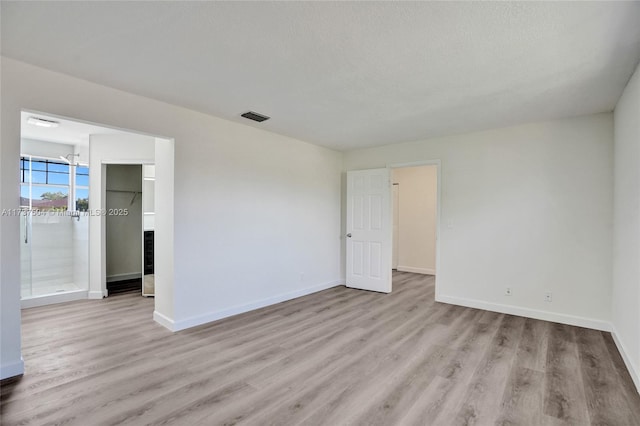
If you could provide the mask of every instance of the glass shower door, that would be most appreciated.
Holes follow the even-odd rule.
[[[32,233],[30,237],[31,244],[32,284],[32,297],[42,296],[72,291],[81,289],[75,284],[74,273],[73,220],[76,220],[64,212],[44,211],[32,216]]]
[[[21,243],[20,249],[22,280],[21,296],[23,300],[74,293],[78,296],[88,291],[88,215],[86,214],[88,193],[88,168],[55,160],[24,156],[21,160],[21,199],[22,213],[20,221]],[[76,184],[76,168],[80,169],[78,180],[86,179],[80,185]]]
[[[32,297],[32,270],[31,247],[30,241],[31,229],[31,218],[27,209],[22,209],[20,216],[20,250],[21,272],[21,299]]]

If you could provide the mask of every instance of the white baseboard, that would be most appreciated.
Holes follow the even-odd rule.
[[[104,292],[102,291],[90,291],[88,294],[88,299],[102,299],[105,297],[107,297],[106,290]]]
[[[123,281],[135,279],[139,279],[142,277],[142,273],[138,272],[134,272],[136,273],[131,273],[117,274],[109,276],[106,277],[106,282],[110,283],[111,282]]]
[[[436,275],[436,271],[435,269],[427,268],[419,268],[407,266],[397,266],[397,270],[402,272],[406,272],[422,274],[431,275]]]
[[[0,365],[0,379],[5,379],[24,374],[24,362],[21,356],[21,358],[19,361],[7,364]]]
[[[56,293],[48,295],[38,296],[21,300],[21,308],[23,309],[35,307],[48,305],[56,303],[61,303],[70,301],[87,299],[88,292],[85,290],[78,290],[62,293]]]
[[[620,338],[615,327],[612,324],[612,329],[611,333],[618,350],[622,356],[623,360],[639,394],[640,394],[640,368],[637,367],[628,354],[626,347]]]
[[[444,295],[437,295],[435,299],[438,302],[446,303],[496,312],[525,317],[587,328],[603,331],[611,331],[612,325],[606,321],[570,315],[519,307],[518,306],[498,304],[490,302]]]
[[[171,331],[178,331],[176,330],[175,329],[175,322],[171,319],[164,315],[154,310],[153,315],[153,319],[158,323],[166,328]]]
[[[156,321],[172,331],[179,331],[235,315],[243,313],[303,296],[345,284],[345,280],[338,280],[286,293],[230,308],[176,321],[154,312],[154,318]]]

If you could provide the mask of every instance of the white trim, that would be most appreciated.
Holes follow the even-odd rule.
[[[154,318],[156,321],[172,331],[179,331],[235,315],[272,305],[338,286],[345,285],[345,280],[337,280],[326,283],[282,294],[245,304],[184,319],[178,321],[172,320],[158,313],[154,312]]]
[[[141,159],[130,159],[114,160],[104,159],[100,161],[104,165],[154,165],[155,160]],[[137,134],[134,132],[128,132],[131,134]]]
[[[21,309],[36,307],[41,306],[78,300],[85,300],[88,298],[88,294],[87,290],[77,290],[61,293],[54,293],[46,295],[38,296],[22,299],[20,300]]]
[[[5,379],[17,376],[24,375],[24,362],[22,356],[20,361],[14,362],[9,364],[5,364],[0,366],[0,379]]]
[[[485,310],[530,318],[582,327],[603,331],[611,331],[612,327],[610,323],[606,321],[583,317],[546,311],[524,308],[512,305],[506,305],[477,300],[444,295],[436,295],[435,300],[438,302],[446,303]]]
[[[142,277],[142,273],[138,272],[133,272],[135,273],[129,273],[117,274],[109,276],[107,276],[106,281],[108,283],[120,281],[122,281],[134,279],[139,279]]]
[[[432,268],[419,268],[407,266],[402,266],[398,265],[396,269],[399,271],[404,272],[416,273],[420,274],[431,275],[436,275],[436,270]]]
[[[166,328],[171,331],[178,331],[175,327],[175,321],[157,311],[154,310],[153,315],[153,319],[158,323]]]
[[[101,247],[100,245],[101,259],[100,269],[101,279],[101,287],[105,297],[108,297],[107,290],[107,283],[123,280],[141,278],[143,273],[141,272],[136,276],[132,273],[119,274],[108,276],[106,274],[107,236],[106,238],[106,216],[103,215],[100,220]],[[127,159],[119,160],[101,159],[101,172],[102,176],[101,181],[100,195],[101,199],[101,208],[106,210],[107,202],[107,190],[106,167],[109,165],[128,165],[139,166],[155,164],[155,151],[154,154],[154,160],[142,159]],[[142,224],[141,228],[143,231],[140,237],[144,243],[144,217],[141,213],[140,219]],[[141,261],[141,271],[144,271],[144,257]],[[127,131],[127,133],[135,135],[140,133],[132,131]],[[101,298],[94,294],[95,298]],[[144,251],[144,244],[142,249]],[[126,277],[131,276],[131,278]]]
[[[639,394],[640,394],[640,369],[634,363],[629,355],[625,345],[619,337],[618,333],[614,325],[612,323],[611,328],[611,334],[619,352],[621,355],[627,369],[634,383]]]
[[[108,296],[108,292],[106,289],[103,291],[90,291],[88,294],[88,299],[102,299]]]

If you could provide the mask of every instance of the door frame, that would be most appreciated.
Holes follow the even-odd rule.
[[[398,213],[400,190],[400,185],[391,181],[392,199],[392,207],[391,211],[392,221],[392,260],[391,264],[392,270],[397,269],[398,264],[398,260],[399,220]],[[398,229],[396,229],[396,222],[398,225]]]
[[[100,193],[102,210],[107,210],[107,186],[106,171],[108,165],[140,166],[142,171],[143,165],[155,165],[155,157],[153,162],[146,160],[105,160],[101,161],[101,174],[103,178],[101,181]],[[100,233],[102,237],[100,244],[101,259],[100,270],[101,281],[100,283],[103,296],[108,298],[106,265],[107,253],[106,222],[106,215],[102,215],[100,225]],[[140,220],[142,231],[139,237],[142,245],[141,256],[142,277],[140,277],[144,286],[144,261],[143,257],[144,253],[144,203],[142,206]],[[141,203],[143,203],[142,198],[141,192]]]
[[[389,163],[385,166],[390,170],[390,174],[392,174],[392,169],[423,166],[436,166],[437,183],[436,206],[436,271],[434,289],[435,287],[435,300],[439,300],[439,292],[438,279],[440,272],[441,255],[440,250],[441,211],[441,190],[442,172],[441,174],[442,165],[440,159],[434,159],[430,160],[424,160],[411,162],[395,163]],[[391,184],[389,188],[390,194],[390,202],[393,203],[393,189]],[[393,219],[392,216],[390,226],[393,227]],[[390,260],[392,264],[392,258]]]

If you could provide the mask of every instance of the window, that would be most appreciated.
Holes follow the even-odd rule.
[[[75,187],[75,207],[74,205],[76,211],[87,211],[89,204],[89,171],[88,167],[82,166],[76,166]]]
[[[44,184],[61,185],[69,185],[70,165],[65,163],[47,160],[37,159],[22,157],[21,160],[21,182],[24,183]]]
[[[28,156],[20,157],[21,198],[20,203],[21,207],[39,210],[66,210],[70,207],[77,210],[86,211],[88,207],[88,186],[89,172],[87,167],[81,166],[72,166],[67,163]],[[69,205],[70,196],[75,190],[76,198],[72,206]],[[73,167],[76,167],[76,180],[72,183]]]

